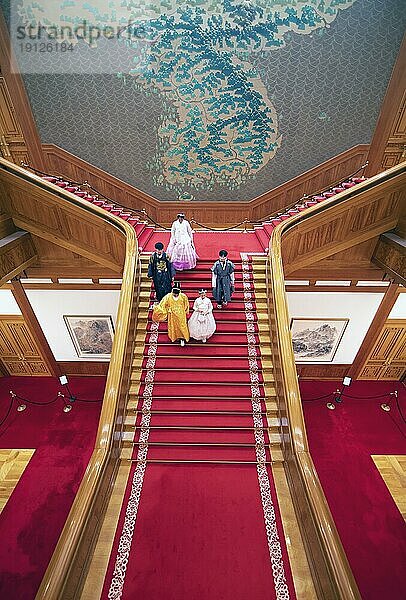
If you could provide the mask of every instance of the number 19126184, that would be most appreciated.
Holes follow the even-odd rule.
[[[24,42],[20,44],[20,53],[28,52],[27,53],[33,52],[44,53],[61,52],[60,53],[70,52],[74,50],[74,46],[72,43],[64,42]]]

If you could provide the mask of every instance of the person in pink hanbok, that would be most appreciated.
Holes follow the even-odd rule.
[[[173,265],[177,271],[191,269],[195,268],[198,257],[193,242],[193,231],[189,223],[185,218],[184,213],[178,213],[177,218],[173,223],[171,229],[171,236],[169,244],[167,248],[167,254],[171,259]]]

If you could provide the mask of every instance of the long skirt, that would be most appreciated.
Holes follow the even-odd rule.
[[[211,337],[214,333],[216,329],[216,323],[214,318],[212,312],[210,312],[206,315],[198,311],[194,311],[190,318],[188,322],[189,332],[191,337],[198,341],[205,340]]]
[[[186,270],[195,268],[198,256],[191,242],[191,241],[184,242],[180,241],[174,244],[173,244],[171,239],[167,249],[167,254],[171,257],[171,261],[173,265],[177,271]]]

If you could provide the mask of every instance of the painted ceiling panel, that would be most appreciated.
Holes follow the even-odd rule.
[[[50,0],[12,0],[8,9],[11,35],[42,141],[58,145],[161,200],[176,200],[179,196],[204,200],[249,200],[357,144],[370,141],[405,28],[406,10],[403,0],[252,0],[194,0],[188,3],[174,0],[146,2]]]

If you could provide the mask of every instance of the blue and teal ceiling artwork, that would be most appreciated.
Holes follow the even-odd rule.
[[[56,144],[162,200],[173,200],[181,196],[205,200],[249,200],[356,144],[369,142],[401,41],[406,19],[405,9],[401,0],[224,0],[86,1],[21,0],[10,18],[11,38],[21,22],[25,28],[14,45],[43,142]],[[34,51],[34,45],[52,32],[53,51]],[[61,53],[62,42],[70,45]]]

